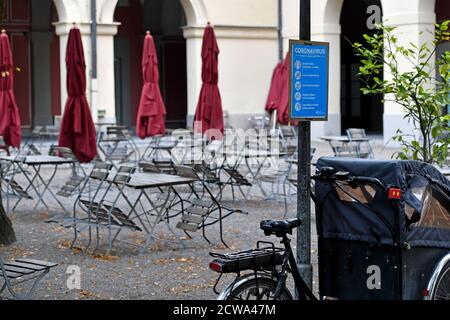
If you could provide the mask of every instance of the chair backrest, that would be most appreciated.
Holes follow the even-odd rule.
[[[188,178],[196,179],[200,180],[200,178],[197,173],[192,167],[188,166],[174,166],[177,175]]]
[[[122,140],[127,141],[131,136],[126,126],[114,125],[116,126],[110,126],[106,127],[106,136],[109,137],[113,137],[118,140]],[[101,141],[104,137],[105,138],[102,132],[101,137]]]
[[[47,125],[49,126],[45,126],[43,130],[39,133],[42,135],[46,135],[52,137],[57,136],[59,134],[60,128],[58,126],[54,125]]]
[[[366,138],[366,136],[365,129],[359,128],[350,128],[346,130],[348,138],[351,140],[354,139],[362,138]]]
[[[43,130],[45,128],[42,126],[37,126],[33,127],[33,128],[32,132],[31,132],[33,136],[39,136]]]
[[[290,138],[295,138],[296,136],[296,134],[295,127],[291,126],[280,126],[279,131],[281,137],[285,139]]]
[[[155,173],[159,173],[162,171],[153,163],[145,162],[141,162],[140,161],[139,166],[143,172]]]
[[[108,177],[110,172],[113,167],[113,165],[108,163],[100,162],[96,162],[94,165],[94,167],[91,172],[90,175],[91,178],[101,180],[103,181],[104,180]]]
[[[29,143],[27,146],[30,151],[35,155],[42,155],[41,151],[32,143]]]
[[[267,116],[253,116],[248,119],[250,123],[251,128],[258,129],[263,129],[268,127],[270,120],[271,119]]]
[[[86,201],[90,202],[95,200],[100,194],[100,192],[104,185],[114,165],[104,162],[96,161],[92,170],[89,175],[89,179],[85,179],[85,181],[83,185],[80,189],[78,196],[74,203],[74,208],[79,201],[86,203]],[[92,189],[91,182],[90,180],[100,181],[94,185],[95,189]],[[83,200],[82,196],[86,194],[90,195],[89,196],[89,200]]]
[[[189,130],[185,129],[177,129],[172,132],[171,137],[176,141],[180,140],[189,139],[191,138],[191,134]]]
[[[69,159],[74,161],[78,161],[78,160],[73,152],[70,148],[57,146],[56,145],[52,145],[49,150],[49,155],[54,156],[63,157],[61,158]]]
[[[131,175],[134,173],[136,169],[134,167],[124,166],[120,166],[113,180],[114,183],[121,184],[125,184],[129,182],[131,178]]]

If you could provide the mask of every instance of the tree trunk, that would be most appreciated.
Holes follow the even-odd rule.
[[[5,211],[1,200],[1,194],[0,197],[0,245],[9,245],[15,242],[16,238],[14,230],[12,226],[12,224]]]

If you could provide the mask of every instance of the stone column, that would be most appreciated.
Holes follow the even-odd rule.
[[[97,118],[99,122],[116,123],[115,92],[114,56],[114,39],[119,23],[99,23],[97,26],[97,93],[96,104],[97,114],[101,117]]]
[[[202,83],[201,76],[201,70],[202,66],[201,55],[203,28],[201,27],[185,27],[183,30],[186,41],[187,76],[187,94],[188,98],[187,119],[187,127],[192,127],[193,120]]]

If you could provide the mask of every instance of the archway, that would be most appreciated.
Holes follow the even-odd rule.
[[[134,126],[135,124],[142,83],[141,68],[141,58],[143,38],[146,30],[150,30],[154,38],[158,54],[160,69],[160,82],[161,92],[166,105],[167,112],[166,125],[173,128],[186,126],[187,105],[186,42],[183,36],[182,26],[186,25],[186,19],[183,8],[179,0],[119,0],[115,9],[114,20],[121,23],[114,42],[116,111],[117,122],[129,126]]]
[[[347,128],[364,128],[368,133],[379,134],[383,134],[383,109],[382,96],[363,95],[360,90],[361,86],[361,81],[357,75],[359,71],[360,62],[359,57],[355,56],[351,43],[358,42],[362,43],[364,34],[373,35],[376,31],[372,26],[373,21],[370,16],[379,12],[379,17],[371,17],[381,22],[381,4],[380,0],[345,0],[342,9],[340,18],[341,30],[341,129],[344,134]],[[374,11],[368,10],[369,7],[374,8]]]
[[[58,20],[58,14],[52,0],[33,1],[29,0],[6,0],[5,14],[1,27],[6,29],[10,37],[13,57],[16,69],[14,77],[14,88],[23,128],[29,128],[35,125],[48,125],[53,124],[53,117],[60,114],[61,107],[60,94],[60,79],[59,38],[55,33],[52,23]]]

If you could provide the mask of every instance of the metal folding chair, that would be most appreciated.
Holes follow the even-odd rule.
[[[4,262],[0,255],[0,279],[3,279],[3,283],[0,287],[0,298],[5,297],[1,294],[7,289],[12,298],[19,300],[27,300],[32,297],[39,283],[43,278],[53,268],[58,265],[55,263],[37,260],[25,258],[15,259],[15,261]],[[15,288],[20,285],[26,282],[31,282],[31,288],[24,292]]]
[[[284,202],[284,216],[286,216],[288,208],[287,203],[290,194],[289,181],[289,177],[294,163],[281,160],[276,166],[263,170],[261,170],[255,178],[260,184],[262,189],[265,182],[271,185],[271,189],[269,194],[264,192],[266,199],[277,199],[281,197]]]
[[[122,166],[118,170],[114,177],[110,180],[108,177],[110,173],[107,166],[99,165],[95,168],[101,170],[94,170],[91,174],[91,178],[100,180],[101,183],[107,185],[102,192],[96,191],[92,197],[88,198],[80,197],[77,202],[79,206],[86,216],[82,218],[75,218],[74,221],[77,224],[86,224],[89,229],[89,242],[87,248],[91,245],[91,229],[95,229],[96,235],[96,246],[94,251],[97,250],[100,244],[100,231],[106,228],[108,235],[108,253],[112,250],[113,243],[116,239],[121,229],[128,229],[134,231],[142,231],[142,229],[135,224],[117,205],[118,200],[123,194],[123,190],[126,184],[130,179],[135,168]],[[112,187],[114,186],[117,192],[113,192]],[[76,210],[74,206],[74,218],[76,214]],[[113,237],[113,230],[117,231]],[[77,239],[74,239],[73,245]]]
[[[287,126],[280,126],[278,129],[278,137],[280,146],[280,150],[290,156],[297,152],[298,144],[297,132],[295,127],[289,125]]]
[[[263,115],[261,116],[253,116],[248,118],[251,128],[258,130],[260,129],[264,129],[268,128],[270,123],[270,118],[267,116]]]
[[[72,217],[62,216],[55,216],[46,221],[49,223],[57,223],[66,228],[72,228],[74,231],[74,236],[70,247],[73,248],[78,239],[78,235],[83,231],[87,229],[89,238],[86,248],[90,247],[92,240],[92,229],[95,225],[95,218],[90,215],[91,209],[93,210],[94,206],[86,206],[86,204],[92,203],[102,195],[102,191],[105,190],[108,185],[107,179],[113,166],[111,163],[95,162],[92,170],[89,175],[89,179],[86,179],[82,185],[79,193],[73,204],[73,213]],[[79,216],[77,209],[77,206],[82,208],[85,216]]]
[[[9,147],[6,144],[4,140],[4,137],[2,136],[0,136],[0,150],[4,151],[7,155],[10,155]]]
[[[98,146],[103,155],[104,161],[109,162],[113,164],[115,168],[118,168],[118,164],[119,165],[126,162],[137,162],[140,158],[138,149],[136,145],[132,139],[131,135],[128,130],[125,126],[109,126],[106,128],[106,132],[101,132],[98,142]]]
[[[29,192],[30,188],[35,188],[31,185],[24,189],[21,184],[17,182],[16,177],[19,174],[29,174],[25,167],[24,163],[26,159],[27,153],[19,152],[14,156],[14,161],[3,161],[0,163],[1,169],[1,178],[3,191],[6,195],[6,212],[10,211],[11,204],[10,203],[12,197],[17,199],[14,205],[12,206],[13,210],[22,199],[33,199]]]
[[[83,168],[80,164],[77,158],[70,148],[56,146],[52,145],[49,151],[49,155],[56,156],[72,160],[72,173],[68,180],[64,184],[61,188],[56,194],[59,196],[68,197],[79,194],[81,187],[83,183],[87,178],[87,174]]]
[[[236,212],[243,213],[243,210],[228,208],[222,205],[216,198],[205,183],[201,179],[196,171],[191,166],[175,166],[177,174],[181,176],[200,180],[206,192],[204,197],[199,197],[188,200],[191,205],[184,209],[180,219],[176,226],[177,228],[182,230],[190,237],[189,232],[195,232],[200,229],[202,230],[202,234],[205,240],[209,243],[211,243],[207,236],[205,231],[206,227],[219,223],[219,234],[221,242],[227,247],[228,247],[223,238],[223,219]],[[218,216],[212,215],[217,212]]]
[[[357,155],[360,158],[374,158],[374,153],[371,145],[369,140],[364,140],[368,138],[367,137],[365,131],[365,129],[357,128],[350,128],[346,130],[348,138],[349,138],[351,142],[355,144]],[[362,139],[360,140],[357,139]]]

